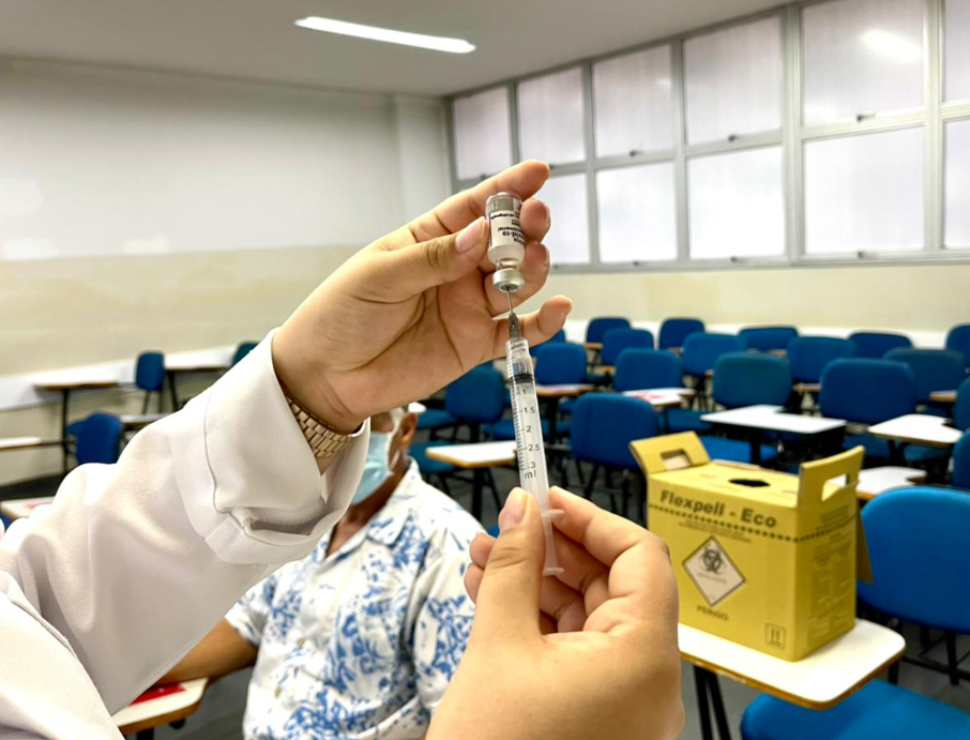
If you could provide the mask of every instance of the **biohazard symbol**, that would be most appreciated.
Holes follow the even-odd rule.
[[[721,552],[717,548],[710,547],[705,549],[702,555],[702,561],[706,572],[720,574],[724,567],[724,563]]]

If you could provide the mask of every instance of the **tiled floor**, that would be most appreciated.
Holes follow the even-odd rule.
[[[228,740],[241,737],[240,727],[246,699],[249,672],[242,672],[222,680],[210,689],[200,711],[190,719],[182,729],[161,728],[156,733],[157,740]],[[901,671],[901,684],[913,690],[970,712],[970,680],[955,687],[949,686],[946,675],[904,665]],[[721,686],[734,737],[740,738],[739,724],[745,708],[759,693],[730,679],[721,679]],[[683,696],[687,712],[687,724],[681,737],[685,740],[695,740],[701,737],[698,721],[691,668],[684,663]],[[15,490],[0,488],[0,499],[46,495],[55,491],[57,479],[19,487]],[[499,490],[507,491],[517,482],[517,476],[512,470],[500,470],[495,472]],[[483,520],[486,527],[496,522],[497,514],[491,495],[485,495]],[[470,498],[470,486],[458,481],[451,485],[453,496],[466,505]],[[905,629],[909,646],[908,653],[918,653],[919,635],[915,629]],[[970,637],[961,637],[958,644],[960,656],[970,652]],[[930,650],[930,656],[938,660],[944,660],[942,644]],[[602,498],[597,502],[607,507],[610,499]],[[970,669],[970,659],[961,664]]]

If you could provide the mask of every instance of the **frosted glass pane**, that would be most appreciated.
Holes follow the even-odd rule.
[[[970,248],[970,119],[947,124],[945,144],[946,148],[945,203],[945,231],[944,244],[951,248]]]
[[[688,166],[690,257],[698,259],[764,256],[776,256],[784,253],[785,229],[783,198],[782,150],[779,146],[689,159]]]
[[[685,61],[688,137],[689,143],[694,143],[726,139],[731,136],[781,129],[783,88],[782,75],[782,51],[780,18],[772,18],[732,27],[690,39],[685,44]]]
[[[924,240],[924,183],[923,160],[924,136],[922,127],[876,134],[810,142],[805,147],[806,253],[812,254],[850,253],[860,251],[894,251],[923,249]]]
[[[641,152],[667,150],[673,148],[671,62],[669,45],[596,63],[593,67],[593,81],[596,153],[600,157]]]
[[[590,258],[586,178],[585,174],[578,174],[549,178],[537,196],[546,203],[550,209],[552,226],[544,242],[549,249],[552,264],[565,264],[588,263]]]
[[[804,97],[803,121],[809,126],[857,118],[857,114],[871,114],[923,106],[923,14],[924,0],[836,0],[807,6],[803,11]]]
[[[626,262],[675,259],[677,255],[677,241],[674,172],[671,162],[652,165],[598,171],[597,176],[597,190],[600,258],[602,262]]]
[[[586,155],[583,128],[584,110],[581,69],[575,68],[566,71],[521,82],[518,86],[518,120],[521,154],[524,159],[535,158],[554,164],[570,163],[584,160]]]
[[[494,174],[512,165],[509,100],[507,88],[498,88],[455,100],[453,106],[454,131],[457,175],[459,179],[466,180]]]
[[[945,96],[947,100],[957,100],[970,99],[970,37],[970,0],[945,0],[944,10],[945,16]]]

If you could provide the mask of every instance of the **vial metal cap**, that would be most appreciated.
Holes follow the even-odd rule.
[[[520,201],[515,195],[505,192],[500,192],[489,197],[486,202],[486,217],[497,211],[515,211],[516,201]]]
[[[492,278],[494,286],[501,291],[508,292],[513,292],[518,290],[524,286],[525,282],[523,275],[518,269],[512,268],[503,268],[495,271]]]

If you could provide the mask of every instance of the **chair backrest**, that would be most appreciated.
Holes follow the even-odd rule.
[[[820,408],[824,416],[865,424],[879,423],[914,411],[916,403],[915,379],[911,370],[906,364],[881,360],[857,359],[840,359],[832,362],[826,367],[821,379]]]
[[[257,346],[257,342],[251,341],[246,341],[239,344],[236,349],[232,361],[232,365],[235,366]]]
[[[534,358],[539,348],[548,344],[566,342],[566,334],[563,328],[543,344],[534,345],[530,345],[529,352]]]
[[[953,412],[953,417],[955,426],[962,431],[966,431],[970,430],[970,378],[962,382],[957,390],[957,396]]]
[[[953,470],[951,480],[953,486],[963,489],[970,490],[970,432],[965,432],[956,445],[953,452]]]
[[[662,323],[659,332],[658,349],[682,348],[686,339],[690,334],[705,332],[704,322],[695,318],[673,317],[665,319]]]
[[[788,362],[784,359],[770,355],[742,352],[722,355],[714,365],[713,396],[716,402],[728,408],[736,408],[758,404],[786,405],[792,391],[792,377]]]
[[[505,382],[502,373],[490,366],[479,366],[449,384],[445,393],[445,410],[460,421],[476,423],[493,423],[501,419],[504,411],[505,397]]]
[[[78,434],[75,454],[78,464],[98,463],[111,464],[117,462],[120,452],[120,447],[122,432],[122,424],[118,416],[99,412],[90,415],[84,421]]]
[[[712,370],[717,360],[721,355],[736,352],[743,352],[745,348],[744,340],[735,335],[702,332],[689,335],[684,342],[682,355],[685,373],[696,376],[703,376],[708,370]]]
[[[829,363],[837,359],[855,356],[855,344],[847,339],[832,337],[804,336],[793,339],[789,344],[787,350],[787,358],[790,364],[793,378],[795,382],[815,383],[819,382],[824,370]]]
[[[601,360],[604,365],[615,365],[621,352],[630,348],[637,348],[654,349],[654,337],[651,331],[640,329],[612,329],[604,335]]]
[[[880,495],[865,506],[861,513],[873,572],[873,583],[858,583],[858,595],[864,602],[890,615],[926,626],[964,634],[970,633],[970,589],[966,588],[966,573],[961,554],[967,549],[967,533],[970,529],[970,495],[944,488],[918,486],[897,489]]]
[[[603,342],[605,334],[612,329],[630,328],[630,323],[628,319],[621,317],[598,317],[590,320],[587,327],[586,342]]]
[[[966,364],[970,366],[970,323],[953,326],[948,332],[945,345],[946,349],[959,352],[964,355]]]
[[[631,441],[652,437],[657,434],[656,413],[650,404],[641,400],[617,395],[596,393],[586,395],[578,399],[573,409],[570,431],[572,455],[579,460],[628,469],[637,469],[638,465],[629,448]]]
[[[136,360],[135,377],[135,383],[138,388],[148,391],[161,391],[164,385],[165,371],[164,355],[157,351],[147,351],[138,355]]]
[[[747,327],[740,330],[739,336],[743,338],[748,349],[766,352],[773,350],[782,350],[786,349],[791,340],[799,335],[798,329],[793,326],[762,326],[758,327]]]
[[[581,383],[586,380],[587,356],[585,348],[579,345],[566,342],[559,342],[551,344],[540,345],[536,354],[535,376],[537,384],[546,385],[552,385]]]
[[[958,352],[949,350],[929,349],[896,349],[887,353],[884,359],[905,363],[912,369],[916,382],[917,403],[929,403],[931,393],[935,391],[956,389],[966,378],[966,366],[963,356]]]
[[[850,334],[849,340],[855,343],[856,347],[855,357],[874,359],[882,359],[886,353],[894,349],[912,347],[912,342],[906,335],[887,332],[865,332],[861,331]]]
[[[634,390],[647,390],[657,388],[678,388],[683,386],[683,364],[681,358],[670,352],[662,350],[638,349],[627,349],[621,353],[616,364],[616,370],[613,380],[614,389],[619,392]]]

